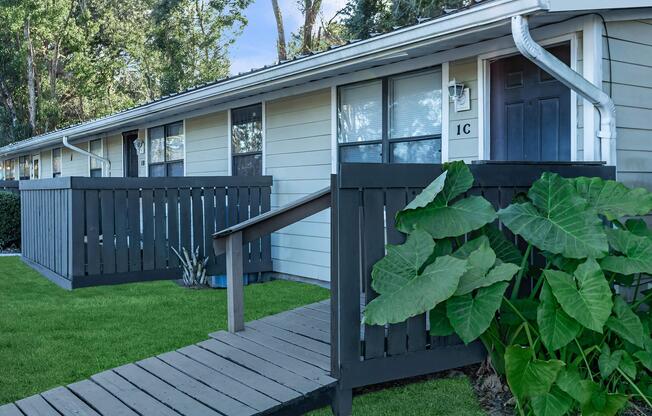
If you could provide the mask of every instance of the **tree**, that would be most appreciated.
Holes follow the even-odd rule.
[[[271,0],[277,26],[277,32],[278,36],[277,43],[277,49],[278,57],[279,61],[283,61],[287,59],[287,52],[285,40],[285,33],[284,26],[281,9],[278,4],[278,0]]]

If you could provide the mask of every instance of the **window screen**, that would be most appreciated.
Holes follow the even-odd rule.
[[[440,135],[442,120],[442,102],[441,75],[439,71],[426,72],[390,78],[389,87],[389,135],[390,139]]]

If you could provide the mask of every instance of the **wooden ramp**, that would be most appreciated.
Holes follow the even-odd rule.
[[[61,415],[118,416],[203,416],[298,415],[330,403],[336,380],[330,377],[330,318],[329,301],[323,301],[247,323],[245,331],[234,334],[222,331],[211,334],[209,340],[94,375],[89,379],[58,388],[0,407],[0,416],[57,416]]]

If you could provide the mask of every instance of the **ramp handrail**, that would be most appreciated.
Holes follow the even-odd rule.
[[[216,257],[226,252],[227,290],[228,329],[231,333],[244,330],[243,255],[243,245],[290,225],[331,207],[331,189],[328,187],[297,200],[280,208],[262,214],[213,234],[213,246]]]

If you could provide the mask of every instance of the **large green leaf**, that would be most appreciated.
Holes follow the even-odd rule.
[[[565,346],[573,340],[579,333],[581,329],[579,323],[565,313],[554,297],[548,283],[544,283],[540,295],[540,303],[537,312],[537,321],[542,341],[548,350],[555,351]]]
[[[448,336],[453,334],[454,330],[450,323],[446,313],[446,303],[444,302],[438,304],[435,308],[431,310],[429,314],[430,320],[430,334],[433,336]]]
[[[511,390],[520,402],[529,397],[540,396],[549,392],[551,387],[555,381],[560,370],[564,367],[564,362],[557,360],[552,360],[546,361],[533,358],[533,352],[531,349],[515,345],[512,345],[507,348],[505,355],[506,374],[508,383]]]
[[[623,256],[615,255],[610,255],[602,259],[600,263],[604,270],[626,275],[638,273],[652,273],[652,239],[642,236],[638,236],[631,232],[617,229],[608,229],[607,234],[610,245],[618,252],[623,254]]]
[[[467,270],[462,276],[455,294],[457,297],[468,293],[481,286],[486,274],[494,264],[496,260],[495,254],[489,246],[488,240],[484,237],[467,243],[453,254],[454,257],[462,259],[468,259]],[[464,256],[470,247],[476,247],[475,241],[480,241],[480,245],[475,250]]]
[[[408,234],[415,227],[428,231],[436,239],[463,235],[479,228],[496,219],[496,214],[491,204],[481,196],[472,196],[458,201],[451,205],[437,205],[436,201],[424,208],[398,213],[396,226],[398,230]]]
[[[560,371],[556,381],[557,386],[566,393],[581,404],[584,404],[589,402],[594,391],[599,389],[599,385],[591,380],[582,379],[577,368],[578,367],[570,366],[564,368]]]
[[[542,250],[572,258],[603,257],[608,250],[608,246],[605,233],[598,216],[589,209],[586,201],[578,195],[574,188],[565,180],[556,174],[544,173],[540,179],[534,183],[528,193],[531,203],[513,204],[498,212],[498,217],[514,233],[520,235],[527,241]]]
[[[422,266],[434,251],[435,243],[429,234],[420,230],[414,230],[407,238],[406,242],[401,245],[387,245],[387,255],[376,263],[373,267],[372,272],[372,286],[377,293],[381,294],[394,292],[405,285],[406,283],[415,278]]]
[[[519,265],[522,263],[522,255],[519,249],[510,241],[505,237],[504,233],[495,226],[491,224],[487,224],[479,232],[481,235],[485,235],[488,239],[491,247],[494,251],[497,258],[506,263],[511,263]]]
[[[455,198],[470,189],[473,183],[473,177],[468,167],[463,162],[459,161],[445,165],[446,172],[439,177],[422,192],[415,199],[409,206],[396,214],[396,227],[400,232],[408,233],[416,227],[427,231],[436,239],[459,236],[480,228],[486,224],[495,220],[496,214],[491,204],[483,198],[476,196],[467,198],[454,202]]]
[[[614,394],[603,392],[595,393],[603,396],[600,408],[596,404],[597,400],[592,400],[582,406],[582,416],[614,416],[624,407],[628,400],[628,396],[621,394]]]
[[[467,344],[475,340],[487,330],[495,314],[502,302],[503,295],[508,286],[508,282],[501,282],[491,286],[479,289],[474,297],[471,293],[465,295],[452,297],[446,304],[448,318],[457,335]]]
[[[645,342],[648,337],[639,318],[632,310],[625,300],[621,296],[616,296],[614,300],[614,305],[613,309],[615,316],[610,316],[606,323],[607,328],[608,328],[617,334],[623,339],[643,349]]]
[[[573,399],[567,394],[554,385],[549,392],[539,396],[532,397],[531,402],[532,409],[536,416],[563,416],[569,412],[573,404]]]
[[[639,351],[635,353],[634,352],[634,357],[638,359],[641,364],[649,371],[652,371],[652,353],[645,351]]]
[[[574,277],[564,272],[545,269],[544,273],[555,297],[566,313],[588,329],[601,333],[610,314],[613,303],[611,297],[611,290],[597,262],[593,259],[587,259],[586,263],[581,264],[574,273]]]
[[[415,275],[410,279],[402,280],[401,284],[391,285],[383,283],[382,288],[391,290],[376,291],[381,295],[367,305],[364,316],[365,323],[371,325],[381,325],[402,322],[411,317],[431,310],[438,304],[450,298],[457,288],[461,276],[466,270],[466,260],[457,259],[451,256],[443,256],[436,259],[434,263],[427,266],[420,275]]]
[[[581,197],[587,200],[590,206],[610,220],[617,219],[626,216],[636,216],[648,214],[652,209],[652,193],[643,188],[631,189],[619,182],[611,180],[606,180],[595,177],[591,178],[583,177],[568,180],[575,188]]]
[[[652,231],[647,227],[647,223],[642,219],[628,219],[625,223],[625,228],[632,233],[638,236],[646,237],[652,239]]]
[[[612,352],[606,343],[601,349],[601,353],[598,360],[598,364],[602,377],[606,379],[618,368],[625,352],[624,350],[619,350]]]
[[[618,368],[626,375],[631,379],[636,379],[637,370],[636,365],[634,361],[630,355],[625,350],[623,353],[622,359],[619,364]]]

